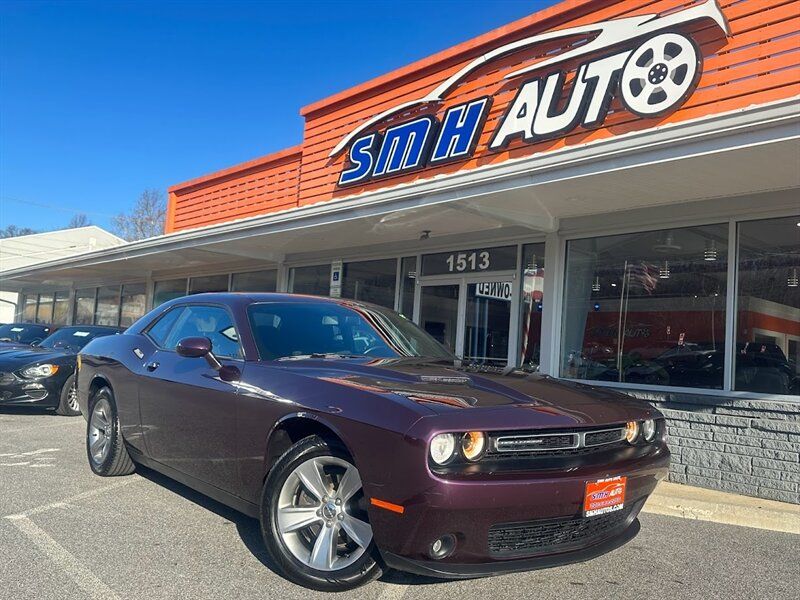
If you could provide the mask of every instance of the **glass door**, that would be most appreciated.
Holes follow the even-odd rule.
[[[420,292],[420,298],[418,323],[423,329],[454,353],[459,354],[457,346],[458,333],[460,284],[443,284],[441,285],[422,285]]]
[[[466,283],[466,308],[464,318],[464,346],[463,357],[465,362],[472,364],[503,368],[507,365],[508,359],[511,309],[513,294],[513,281],[483,281]]]
[[[419,311],[417,321],[421,327],[466,363],[490,367],[504,368],[508,363],[509,357],[510,337],[515,291],[513,276],[486,277],[466,276],[460,278],[421,284],[419,291]]]

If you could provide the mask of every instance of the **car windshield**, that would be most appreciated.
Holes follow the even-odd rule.
[[[452,360],[453,356],[432,337],[404,317],[391,311],[349,302],[278,302],[274,303],[255,303],[248,308],[250,323],[262,360],[293,359],[327,356],[385,358],[408,357],[427,357]]]
[[[77,352],[81,349],[91,340],[97,337],[114,334],[117,331],[110,329],[102,329],[74,327],[69,327],[61,329],[44,339],[38,346],[53,349],[59,349],[71,352]]]
[[[46,337],[50,330],[48,327],[32,324],[7,324],[0,326],[0,342],[15,342],[25,344],[40,340]]]

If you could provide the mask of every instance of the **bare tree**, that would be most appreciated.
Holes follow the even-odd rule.
[[[39,232],[33,229],[26,227],[19,227],[12,224],[0,229],[0,238],[9,238],[14,237],[34,234]]]
[[[112,227],[115,233],[124,239],[130,241],[138,240],[163,234],[166,214],[166,203],[163,195],[159,190],[151,189],[145,189],[139,197],[131,213],[122,213],[112,218]]]
[[[70,229],[75,228],[85,227],[92,224],[85,213],[76,213],[70,220],[67,227]]]

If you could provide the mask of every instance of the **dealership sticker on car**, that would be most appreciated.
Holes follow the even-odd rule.
[[[622,509],[624,505],[627,478],[623,475],[595,481],[590,481],[586,483],[584,503],[584,516],[589,517],[604,514]]]

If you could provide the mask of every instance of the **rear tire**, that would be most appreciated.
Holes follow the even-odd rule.
[[[75,375],[73,374],[65,382],[60,394],[60,401],[55,414],[66,416],[78,416],[81,414],[77,398],[77,392]]]
[[[87,434],[86,439],[87,455],[91,469],[97,475],[106,477],[128,475],[135,471],[135,466],[125,446],[120,427],[116,405],[112,390],[107,387],[103,387],[94,394],[89,403],[89,417],[87,423]]]
[[[379,577],[383,572],[378,553],[366,515],[365,500],[359,475],[351,457],[342,448],[329,444],[316,435],[299,441],[280,457],[271,470],[263,488],[260,506],[261,533],[270,557],[287,579],[310,589],[332,592],[346,591],[368,583]]]

